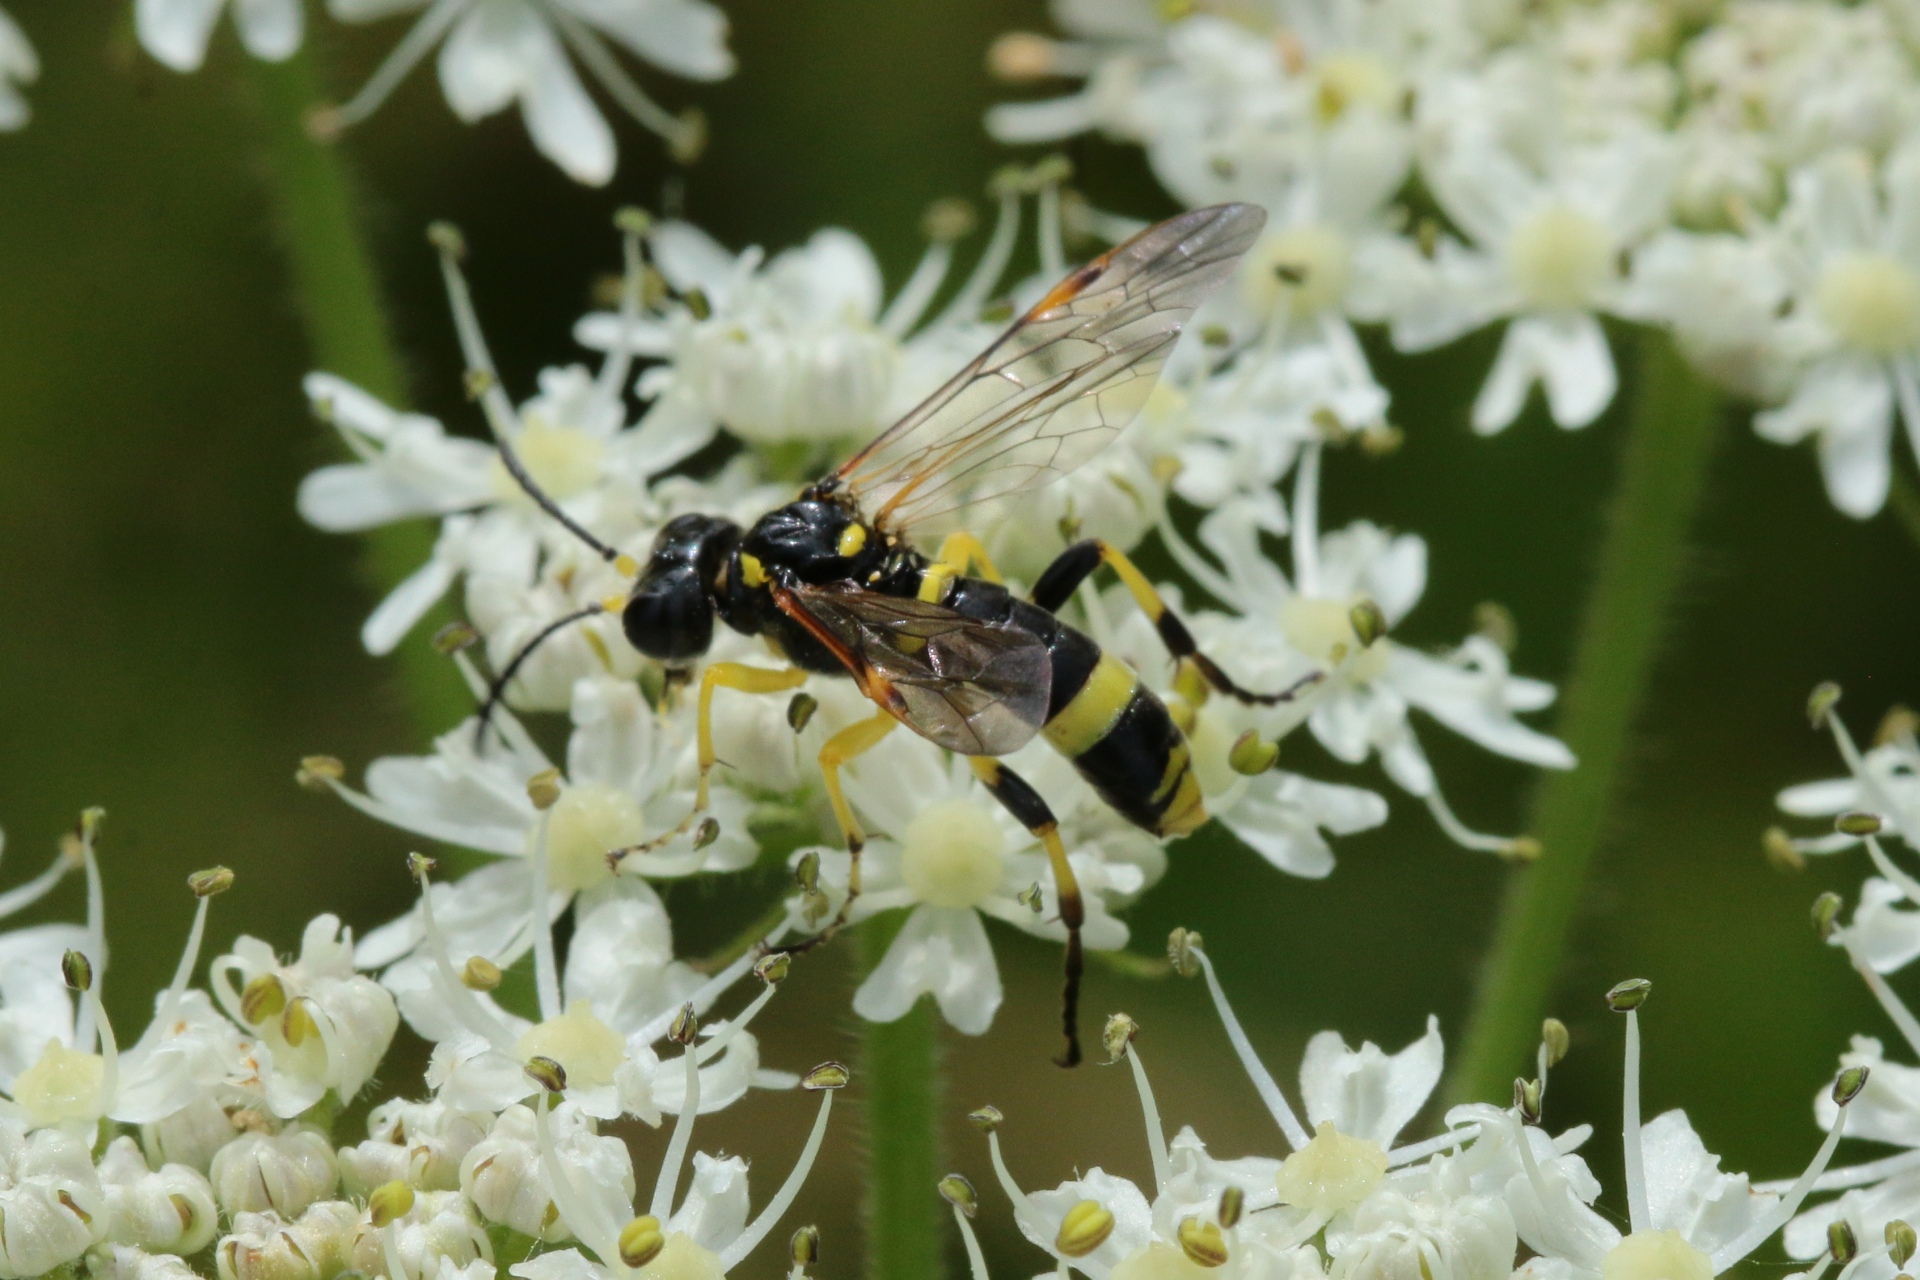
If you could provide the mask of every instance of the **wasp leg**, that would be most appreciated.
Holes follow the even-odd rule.
[[[845,927],[852,907],[862,890],[862,853],[865,842],[864,831],[845,796],[840,775],[842,769],[884,739],[900,723],[890,714],[883,711],[837,731],[822,745],[818,760],[834,816],[842,832],[850,858],[846,898],[833,919],[818,933],[804,941],[774,948],[780,952],[801,953],[827,942]]]
[[[1063,1067],[1077,1066],[1082,1058],[1078,1029],[1078,1003],[1083,964],[1081,929],[1084,922],[1084,902],[1053,814],[1043,798],[1022,778],[993,757],[975,756],[968,760],[979,780],[1003,807],[1045,845],[1055,883],[1061,923],[1067,928],[1062,1005],[1062,1021],[1066,1048],[1056,1062]]]
[[[609,864],[616,867],[625,858],[654,851],[692,830],[696,821],[709,807],[709,776],[717,761],[713,740],[711,707],[715,691],[720,688],[758,694],[782,692],[804,684],[809,674],[799,668],[771,669],[730,662],[719,662],[706,667],[702,677],[697,712],[698,777],[695,805],[689,815],[675,828],[640,844],[613,850],[607,854]]]
[[[1191,663],[1211,687],[1246,704],[1269,705],[1290,701],[1303,689],[1323,679],[1322,672],[1311,672],[1285,689],[1264,694],[1240,687],[1211,659],[1201,652],[1188,629],[1161,597],[1153,585],[1123,552],[1103,540],[1091,539],[1067,547],[1044,572],[1032,591],[1032,602],[1055,613],[1102,562],[1114,570],[1154,627],[1174,659]]]
[[[950,582],[975,570],[986,580],[999,585],[1003,580],[982,543],[972,533],[956,531],[945,538],[935,559],[924,570],[918,595],[921,600],[930,603],[939,603],[944,600]]]

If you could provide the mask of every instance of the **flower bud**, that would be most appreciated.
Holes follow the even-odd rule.
[[[789,1254],[793,1265],[804,1270],[818,1261],[820,1253],[820,1232],[818,1226],[809,1224],[799,1228],[793,1233],[789,1243]]]
[[[462,985],[474,991],[491,991],[498,988],[503,978],[502,972],[496,964],[484,956],[476,955],[469,957],[461,971]]]
[[[525,1074],[548,1093],[560,1093],[566,1089],[566,1073],[564,1067],[557,1061],[549,1057],[536,1055],[528,1060],[524,1067]]]
[[[535,774],[527,780],[526,789],[529,799],[537,810],[546,811],[558,802],[563,789],[561,772],[556,768],[548,768]]]
[[[1241,734],[1232,745],[1228,754],[1228,765],[1237,773],[1247,776],[1253,776],[1269,771],[1277,764],[1280,752],[1278,743],[1262,740],[1257,731],[1249,729]]]
[[[1812,922],[1821,941],[1830,940],[1837,926],[1837,916],[1843,905],[1843,899],[1835,892],[1829,891],[1821,894],[1814,902],[1811,912]]]
[[[63,955],[61,963],[62,976],[68,987],[78,992],[86,992],[91,990],[93,982],[93,966],[85,954],[77,950],[69,949]]]
[[[413,1210],[415,1200],[414,1190],[407,1182],[395,1180],[376,1188],[369,1197],[368,1206],[371,1224],[376,1228],[384,1228]]]
[[[1851,836],[1862,837],[1878,834],[1885,824],[1880,816],[1869,812],[1853,811],[1840,814],[1836,818],[1834,824],[1836,831]]]
[[[1897,1268],[1903,1270],[1916,1251],[1916,1231],[1905,1220],[1893,1219],[1885,1225],[1884,1238],[1891,1259]]]
[[[270,1211],[292,1219],[333,1192],[337,1173],[333,1148],[324,1135],[313,1129],[290,1129],[278,1134],[245,1132],[221,1149],[212,1160],[209,1178],[220,1206],[230,1215]]]
[[[1103,1044],[1108,1055],[1109,1065],[1119,1062],[1125,1057],[1128,1047],[1139,1032],[1139,1025],[1126,1013],[1117,1013],[1109,1017],[1102,1034]]]
[[[188,885],[195,898],[208,898],[224,892],[232,886],[235,877],[231,870],[223,866],[218,866],[191,874],[188,879]]]
[[[1348,617],[1350,626],[1363,649],[1370,647],[1387,633],[1388,627],[1387,621],[1379,605],[1369,598],[1362,598],[1350,608]]]
[[[1824,727],[1828,716],[1841,697],[1841,689],[1838,684],[1830,681],[1817,684],[1810,694],[1806,706],[1806,712],[1812,727],[1816,729]]]
[[[1564,1023],[1557,1018],[1549,1017],[1542,1022],[1542,1042],[1546,1050],[1546,1062],[1548,1066],[1558,1065],[1566,1056],[1570,1048],[1570,1035]]]
[[[1056,1236],[1055,1246],[1059,1253],[1070,1258],[1084,1257],[1096,1250],[1109,1238],[1115,1227],[1114,1215],[1095,1200],[1082,1200],[1070,1208],[1064,1216]]]
[[[1004,1121],[1004,1115],[993,1105],[986,1105],[969,1113],[967,1118],[976,1129],[985,1134],[993,1134]]]
[[[1843,1108],[1853,1101],[1866,1086],[1870,1073],[1866,1066],[1855,1066],[1842,1071],[1836,1079],[1832,1092],[1832,1100]]]
[[[1852,1261],[1858,1250],[1856,1236],[1851,1226],[1843,1217],[1830,1222],[1827,1229],[1828,1249],[1836,1265],[1843,1266]]]
[[[344,764],[335,757],[323,755],[313,755],[302,758],[295,775],[296,784],[306,789],[319,792],[331,791],[330,784],[341,780],[345,774]]]
[[[1220,1226],[1224,1229],[1231,1229],[1236,1226],[1244,1211],[1244,1191],[1239,1185],[1229,1184],[1222,1192],[1218,1203],[1217,1218]]]
[[[1176,973],[1183,977],[1192,977],[1200,972],[1200,964],[1195,952],[1203,948],[1204,944],[1202,936],[1199,932],[1177,926],[1169,935],[1167,951],[1170,964]]]
[[[641,1268],[654,1260],[665,1247],[665,1238],[660,1221],[652,1215],[644,1215],[635,1218],[621,1230],[618,1240],[618,1251],[622,1262],[630,1268]]]
[[[295,1221],[289,1223],[273,1213],[245,1213],[235,1216],[230,1232],[215,1248],[215,1262],[219,1280],[324,1280],[338,1275],[348,1263],[360,1211],[342,1200],[314,1204]]]
[[[850,1071],[846,1066],[836,1061],[831,1060],[814,1067],[801,1081],[801,1089],[811,1092],[834,1091],[846,1087],[850,1080]]]
[[[970,1182],[963,1176],[956,1173],[942,1178],[937,1185],[937,1189],[942,1198],[960,1210],[970,1219],[977,1215],[978,1203],[976,1192]]]
[[[1629,979],[1618,984],[1607,992],[1605,999],[1610,1010],[1619,1013],[1624,1013],[1638,1008],[1644,1003],[1651,991],[1651,982],[1644,979]]]
[[[1228,1251],[1223,1234],[1218,1226],[1199,1217],[1190,1217],[1181,1221],[1176,1232],[1178,1241],[1187,1258],[1197,1266],[1212,1268],[1224,1265],[1228,1260]]]

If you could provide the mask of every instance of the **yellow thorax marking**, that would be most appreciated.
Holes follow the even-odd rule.
[[[1067,705],[1044,726],[1043,733],[1049,743],[1069,759],[1077,757],[1105,738],[1131,702],[1138,687],[1138,677],[1130,666],[1104,652],[1086,682]]]
[[[852,558],[865,548],[868,538],[868,529],[863,525],[857,522],[848,525],[841,533],[838,543],[838,554],[843,558]]]
[[[953,567],[944,563],[936,562],[925,568],[917,594],[918,599],[923,602],[939,604],[943,601],[950,583],[958,574]]]
[[[749,589],[758,589],[766,584],[768,578],[758,557],[742,552],[739,557],[742,568],[742,581]]]

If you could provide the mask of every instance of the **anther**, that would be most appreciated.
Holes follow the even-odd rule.
[[[1827,1230],[1828,1249],[1835,1264],[1843,1266],[1852,1261],[1858,1252],[1857,1240],[1851,1225],[1842,1217],[1829,1223]]]
[[[969,1113],[967,1117],[970,1124],[984,1134],[993,1134],[1004,1121],[1004,1117],[997,1107],[986,1105]]]
[[[808,1224],[798,1228],[790,1239],[789,1251],[791,1261],[795,1266],[804,1268],[817,1263],[820,1255],[820,1229],[815,1225]]]
[[[682,1006],[671,1022],[667,1034],[667,1038],[677,1044],[684,1046],[691,1045],[698,1036],[698,1021],[695,1009],[691,1002]]]
[[[418,884],[425,884],[428,878],[437,868],[437,861],[429,856],[416,852],[410,852],[407,857],[407,864],[410,877]]]
[[[1102,1035],[1103,1044],[1107,1053],[1109,1066],[1125,1058],[1129,1046],[1140,1031],[1139,1024],[1126,1013],[1116,1013],[1107,1020]]]
[[[79,950],[68,949],[64,954],[61,963],[61,972],[68,987],[76,991],[85,992],[91,989],[93,981],[93,970],[90,960]]]
[[[634,206],[624,206],[616,211],[613,221],[615,228],[622,233],[638,237],[643,237],[649,234],[653,225],[652,216],[644,209]]]
[[[1828,716],[1841,697],[1841,687],[1836,683],[1829,681],[1817,684],[1810,694],[1806,706],[1806,713],[1812,727],[1816,729],[1824,727]]]
[[[1363,649],[1369,647],[1386,634],[1388,629],[1387,620],[1379,605],[1369,598],[1363,598],[1350,607],[1348,616],[1350,624]]]
[[[1065,154],[1053,153],[1036,162],[1028,172],[1028,180],[1034,188],[1051,184],[1064,184],[1072,179],[1074,170],[1071,160]]]
[[[1608,1008],[1616,1013],[1624,1013],[1638,1008],[1644,1003],[1651,991],[1651,981],[1644,979],[1628,979],[1616,985],[1607,992],[1605,998]]]
[[[1840,814],[1836,818],[1834,824],[1836,831],[1846,835],[1860,837],[1878,834],[1885,824],[1879,815],[1868,812],[1853,811]]]
[[[1920,1242],[1913,1227],[1902,1219],[1892,1219],[1885,1225],[1884,1238],[1891,1259],[1897,1267],[1903,1270],[1916,1251],[1916,1247]]]
[[[1512,653],[1517,646],[1517,623],[1511,611],[1505,605],[1492,601],[1483,601],[1475,606],[1472,616],[1474,631],[1489,640],[1505,653]]]
[[[1542,1022],[1542,1042],[1546,1050],[1546,1060],[1548,1067],[1558,1065],[1566,1056],[1570,1048],[1570,1035],[1564,1023],[1557,1018],[1549,1017]]]
[[[560,770],[551,767],[533,775],[526,784],[526,791],[529,799],[537,810],[544,811],[549,809],[559,800],[562,790]]]
[[[1028,908],[1034,915],[1042,914],[1044,907],[1043,891],[1039,883],[1035,881],[1015,895],[1018,903]]]
[[[468,369],[462,376],[463,390],[470,401],[478,401],[496,386],[495,377],[488,371],[481,369]]]
[[[998,79],[1015,83],[1036,80],[1052,74],[1057,64],[1057,42],[1041,34],[1015,31],[1005,33],[995,39],[988,52],[987,63],[990,73]]]
[[[224,892],[231,888],[235,878],[234,873],[228,868],[221,865],[191,874],[187,882],[190,890],[196,898],[208,898]]]
[[[1192,707],[1198,708],[1207,702],[1211,693],[1211,687],[1196,665],[1189,660],[1183,660],[1178,664],[1173,681],[1173,691]]]
[[[1811,913],[1811,918],[1817,934],[1822,941],[1830,940],[1837,926],[1837,916],[1843,905],[1843,900],[1837,892],[1827,891],[1818,896],[1814,902]]]
[[[312,1012],[312,1003],[305,996],[290,1001],[282,1012],[279,1020],[281,1037],[291,1046],[297,1047],[320,1035],[319,1029]]]
[[[497,964],[482,955],[472,955],[466,962],[461,972],[462,985],[474,991],[493,991],[500,985],[503,975]]]
[[[471,646],[479,640],[479,633],[470,623],[463,621],[453,621],[439,628],[432,637],[431,646],[439,656],[450,656]]]
[[[331,790],[330,784],[341,780],[345,774],[344,764],[335,757],[323,755],[313,755],[302,758],[294,778],[298,785],[309,790],[324,792]]]
[[[696,827],[693,834],[692,843],[693,850],[697,852],[710,846],[717,840],[721,832],[720,822],[712,816],[706,816]]]
[[[1219,1227],[1199,1217],[1190,1217],[1181,1221],[1176,1231],[1178,1241],[1187,1258],[1198,1266],[1212,1268],[1224,1265],[1228,1260],[1228,1252],[1225,1239]]]
[[[375,1189],[369,1196],[368,1207],[371,1225],[377,1229],[383,1228],[408,1214],[415,1204],[415,1193],[413,1187],[403,1180],[393,1180]]]
[[[549,1057],[535,1056],[528,1060],[524,1067],[525,1074],[549,1093],[560,1093],[565,1090],[567,1079],[564,1067],[557,1061]]]
[[[1168,959],[1174,971],[1182,977],[1192,977],[1200,973],[1200,964],[1195,952],[1204,946],[1202,936],[1199,932],[1176,926],[1169,935],[1167,947]]]
[[[1869,1068],[1862,1066],[1856,1066],[1842,1071],[1836,1079],[1831,1095],[1834,1102],[1843,1108],[1851,1103],[1865,1087],[1870,1075]]]
[[[1216,1215],[1220,1226],[1224,1229],[1231,1229],[1236,1226],[1244,1211],[1244,1190],[1237,1185],[1229,1185],[1221,1192]]]
[[[678,126],[669,142],[669,151],[672,159],[678,164],[689,165],[696,161],[704,151],[709,137],[709,128],[705,113],[698,108],[688,107],[678,118]]]
[[[955,1173],[944,1177],[937,1183],[937,1190],[943,1199],[957,1208],[970,1219],[977,1215],[978,1203],[976,1192],[971,1183],[962,1175]]]
[[[457,260],[464,259],[468,250],[463,234],[452,222],[437,220],[429,224],[427,236],[429,242],[436,250]]]
[[[760,957],[755,963],[752,970],[754,977],[769,985],[777,985],[788,976],[791,966],[791,953],[776,951]]]
[[[951,243],[971,234],[977,224],[977,215],[971,203],[962,199],[949,197],[936,200],[927,207],[922,219],[922,232],[927,239],[936,243]]]
[[[1544,852],[1542,844],[1536,837],[1523,835],[1514,837],[1506,842],[1498,851],[1498,856],[1511,863],[1528,864],[1538,861]]]
[[[652,1215],[644,1215],[635,1218],[626,1225],[619,1234],[617,1246],[621,1261],[628,1267],[641,1268],[654,1260],[663,1251],[666,1241],[660,1220]]]
[[[1920,728],[1920,715],[1910,708],[1900,704],[1896,704],[1887,710],[1876,730],[1873,741],[1875,746],[1889,745],[1903,738],[1913,737]]]
[[[1071,1207],[1064,1216],[1056,1236],[1055,1246],[1059,1253],[1067,1257],[1084,1257],[1093,1252],[1111,1236],[1115,1226],[1114,1215],[1095,1200],[1082,1200]]]
[[[844,1064],[831,1060],[814,1067],[801,1081],[801,1089],[811,1092],[833,1091],[845,1088],[850,1081],[851,1072]]]
[[[240,1011],[243,1019],[249,1026],[258,1026],[279,1015],[286,1008],[287,998],[285,989],[277,975],[269,973],[254,978],[243,989],[240,1000]]]
[[[1541,1121],[1543,1093],[1540,1081],[1516,1077],[1513,1089],[1513,1105],[1523,1123],[1529,1125],[1536,1125]]]
[[[680,296],[696,322],[704,322],[712,316],[711,304],[705,292],[697,287],[688,290]]]
[[[1240,735],[1229,750],[1228,763],[1235,772],[1247,776],[1254,776],[1269,771],[1277,764],[1280,752],[1278,743],[1262,739],[1256,730],[1249,729]]]
[[[1805,858],[1786,831],[1778,825],[1767,827],[1762,836],[1762,847],[1769,865],[1780,871],[1803,871],[1806,866]]]
[[[790,729],[796,734],[803,732],[818,709],[818,701],[814,696],[804,691],[795,694],[788,704],[786,716]]]

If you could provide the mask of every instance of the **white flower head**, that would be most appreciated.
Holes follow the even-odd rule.
[[[214,29],[229,0],[134,0],[135,32],[148,53],[177,72],[194,72],[202,65]],[[300,46],[304,32],[304,9],[299,0],[233,0],[231,7],[233,21],[245,50],[254,57],[273,62],[287,60]]]
[[[0,133],[24,128],[30,116],[30,109],[20,90],[21,86],[33,83],[38,78],[39,62],[33,47],[20,27],[4,10],[0,10]]]
[[[350,1264],[350,1251],[363,1210],[345,1201],[323,1201],[312,1205],[291,1222],[272,1212],[247,1212],[233,1216],[229,1233],[216,1243],[214,1254],[218,1280],[313,1280],[345,1270]]]
[[[469,1151],[488,1134],[493,1118],[484,1112],[461,1111],[437,1100],[418,1102],[395,1098],[374,1107],[368,1116],[368,1140],[338,1151],[337,1160],[343,1189],[352,1196],[364,1197],[377,1187],[400,1180],[426,1192],[457,1189],[461,1165]]]
[[[218,1210],[209,1180],[197,1170],[173,1163],[151,1170],[133,1138],[123,1136],[111,1142],[97,1168],[110,1217],[107,1237],[111,1242],[155,1253],[170,1252],[185,1255],[196,1253],[212,1241],[218,1226]]]
[[[214,1156],[208,1176],[221,1207],[228,1215],[271,1212],[285,1219],[295,1218],[333,1193],[338,1176],[334,1150],[324,1134],[312,1128],[294,1127],[276,1133],[253,1131],[237,1136]]]
[[[105,1238],[110,1224],[109,1205],[84,1140],[62,1130],[43,1128],[30,1133],[16,1120],[0,1117],[0,1213],[7,1227],[0,1235],[0,1269],[15,1277],[40,1276],[79,1258],[85,1251]]]

